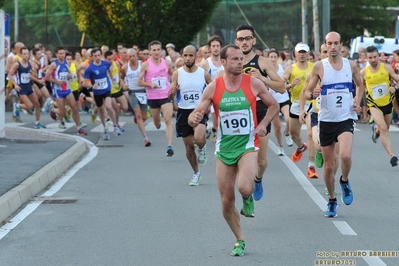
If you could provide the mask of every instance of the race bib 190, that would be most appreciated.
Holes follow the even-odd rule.
[[[238,110],[236,111],[222,112],[221,110],[220,115],[219,113],[221,123],[222,133],[224,135],[245,135],[250,133],[251,125],[249,114],[249,110]]]

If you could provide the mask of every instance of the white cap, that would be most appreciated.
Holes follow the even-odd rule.
[[[303,51],[309,52],[310,49],[308,45],[304,43],[300,43],[296,45],[295,50],[296,52]]]

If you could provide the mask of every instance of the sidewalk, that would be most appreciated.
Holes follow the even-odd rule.
[[[6,127],[5,132],[5,138],[0,140],[0,224],[4,221],[26,202],[44,189],[73,165],[87,150],[86,143],[79,139],[69,135],[48,132],[25,128],[14,128]]]

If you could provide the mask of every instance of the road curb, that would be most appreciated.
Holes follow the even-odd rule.
[[[62,154],[36,172],[21,183],[0,197],[0,223],[4,221],[24,204],[37,194],[42,191],[56,179],[62,176],[88,149],[86,143],[82,140],[78,138],[72,138],[77,142]]]

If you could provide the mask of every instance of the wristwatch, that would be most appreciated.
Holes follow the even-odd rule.
[[[313,92],[311,92],[310,95],[310,100],[311,100],[315,99],[313,97]]]

